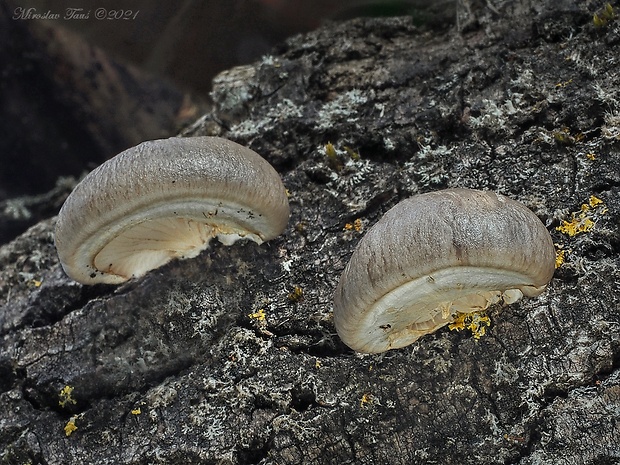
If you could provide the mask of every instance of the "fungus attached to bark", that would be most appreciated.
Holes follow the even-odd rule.
[[[227,246],[242,238],[250,239],[260,244],[281,234],[288,223],[289,207],[284,187],[278,174],[268,162],[251,150],[233,142],[218,137],[197,137],[193,138],[174,138],[144,142],[117,155],[88,174],[76,187],[62,207],[56,225],[55,242],[62,266],[71,278],[85,284],[106,283],[115,284],[139,276],[176,258],[189,258],[197,256],[215,236]]]
[[[334,296],[334,321],[338,334],[347,345],[360,352],[375,353],[403,347],[453,321],[457,314],[483,310],[502,300],[507,304],[515,302],[523,296],[534,297],[544,292],[554,272],[555,250],[549,233],[538,217],[520,203],[493,192],[464,189],[449,189],[415,196],[401,202],[386,213],[367,233],[359,243],[342,275]]]

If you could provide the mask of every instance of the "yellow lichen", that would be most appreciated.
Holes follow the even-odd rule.
[[[260,309],[256,312],[248,314],[249,319],[253,319],[259,321],[264,321],[266,317],[266,313],[265,313],[264,309]]]
[[[300,301],[303,297],[303,291],[301,287],[297,286],[295,286],[293,290],[293,291],[288,294],[288,298],[290,301],[295,303]]]
[[[555,229],[571,237],[579,234],[591,231],[595,225],[594,218],[598,215],[602,215],[606,213],[607,209],[603,201],[594,195],[591,195],[587,203],[582,204],[579,211],[571,213],[571,218],[569,221],[563,220],[561,224]]]
[[[453,323],[448,326],[450,330],[456,330],[458,331],[468,329],[473,335],[474,339],[478,340],[486,334],[486,328],[490,326],[490,318],[483,312],[473,312],[469,313],[458,313]]]
[[[564,249],[563,250],[563,245],[559,244],[555,243],[557,244],[553,244],[556,246],[556,254],[555,267],[556,269],[560,267],[565,261],[568,250]]]
[[[337,154],[334,145],[330,142],[329,142],[324,146],[325,153],[329,159],[330,158],[336,157]]]
[[[65,426],[64,429],[65,434],[68,438],[72,433],[78,429],[78,428],[75,423],[76,420],[82,416],[80,415],[73,415],[69,420]]]
[[[131,414],[136,416],[142,414],[141,407],[146,405],[146,402],[142,401],[143,402],[139,402],[138,406],[137,406],[130,411]]]
[[[571,144],[573,141],[568,130],[565,128],[561,129],[563,130],[558,130],[553,132],[553,136],[555,140],[561,143],[566,144]]]
[[[570,221],[563,220],[561,225],[555,228],[560,232],[566,234],[571,237],[581,233],[588,232],[594,227],[594,222],[590,218],[580,215],[576,218],[574,213]]]
[[[67,385],[60,391],[59,395],[60,399],[59,402],[59,406],[64,408],[67,404],[71,404],[75,405],[76,404],[76,400],[72,398],[72,393],[74,389],[74,387]]]
[[[607,3],[604,8],[600,13],[595,13],[593,16],[593,23],[595,27],[603,27],[607,25],[611,21],[616,18],[616,14],[613,8],[610,3]]]
[[[521,436],[510,435],[508,434],[504,434],[504,436],[503,436],[505,440],[510,441],[516,443],[522,443],[526,441],[525,437]]]
[[[300,233],[304,233],[306,230],[306,223],[305,221],[301,221],[295,225],[295,230]]]
[[[345,160],[344,155],[345,153],[349,156],[351,160],[355,161],[359,161],[361,157],[360,154],[350,147],[346,146],[343,147],[344,150],[339,150],[329,141],[323,148],[325,154],[327,158],[327,163],[329,167],[338,172],[340,172],[344,167]]]
[[[373,399],[371,394],[369,393],[364,393],[361,398],[360,403],[360,407],[362,407],[362,408],[369,404],[371,404]]]
[[[69,437],[74,431],[78,429],[76,425],[75,424],[73,419],[72,419],[65,425],[64,429],[66,436]]]
[[[585,157],[590,160],[593,161],[596,159],[596,154],[590,152],[585,154]]]
[[[327,157],[327,163],[329,167],[338,172],[343,169],[343,164],[339,158],[336,150],[334,146],[330,141],[324,146],[324,150]]]
[[[590,207],[593,208],[594,208],[599,205],[603,204],[603,200],[600,199],[593,195],[591,195],[588,202]]]
[[[562,129],[553,131],[552,135],[557,142],[563,144],[567,145],[571,145],[584,139],[583,133],[579,133],[575,136],[571,135],[570,129],[567,127],[563,127]]]
[[[360,154],[349,147],[348,146],[344,146],[344,148],[347,153],[353,161],[357,161],[361,158]]]
[[[353,230],[357,231],[355,232],[359,232],[362,230],[363,224],[362,220],[359,218],[352,223],[346,223],[344,227],[344,229],[348,231]]]

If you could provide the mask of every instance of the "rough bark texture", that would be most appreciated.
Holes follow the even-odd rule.
[[[459,30],[425,33],[406,19],[353,20],[293,38],[261,62],[219,75],[213,90],[216,109],[199,120],[187,134],[220,134],[252,147],[279,168],[290,194],[292,217],[284,236],[259,246],[249,242],[228,247],[215,244],[197,259],[175,262],[121,287],[83,287],[64,276],[53,249],[53,218],[40,223],[0,250],[0,437],[1,463],[187,464],[380,464],[620,464],[620,299],[618,295],[620,232],[620,20],[615,17],[596,27],[591,16],[604,6],[594,2],[548,2],[532,7],[508,3],[478,10],[474,1],[459,7]],[[339,341],[332,324],[331,299],[337,280],[359,238],[389,207],[412,194],[454,186],[493,189],[525,203],[544,221],[556,242],[568,252],[546,294],[491,312],[492,327],[478,342],[469,333],[443,329],[403,349],[376,356],[357,356]],[[579,211],[595,223],[589,231],[570,236],[555,229]],[[330,141],[338,151],[327,157],[324,147]],[[361,218],[361,230],[346,226]]]

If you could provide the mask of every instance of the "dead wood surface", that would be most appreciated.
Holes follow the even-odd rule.
[[[53,218],[40,222],[0,251],[0,463],[13,464],[435,464],[620,464],[620,256],[620,18],[595,27],[591,16],[605,5],[589,2],[565,1],[488,8],[459,10],[459,26],[431,33],[406,18],[353,20],[290,39],[264,60],[220,74],[214,83],[215,110],[199,119],[186,135],[218,134],[250,146],[277,167],[290,194],[292,217],[285,234],[267,244],[239,243],[228,248],[216,243],[196,259],[174,262],[126,285],[85,287],[69,280],[62,271],[53,248]],[[355,355],[337,339],[332,322],[332,292],[358,240],[394,203],[413,194],[455,186],[496,190],[528,205],[543,221],[566,255],[546,294],[491,312],[492,326],[478,342],[469,333],[443,329],[403,349],[372,356]],[[573,212],[582,213],[595,223],[591,230],[571,237],[555,229]],[[335,158],[325,155],[328,141],[337,149]],[[604,202],[582,211],[594,196]]]

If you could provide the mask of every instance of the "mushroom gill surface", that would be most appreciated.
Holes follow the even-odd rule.
[[[360,241],[341,277],[334,296],[334,321],[338,334],[346,345],[359,352],[376,353],[403,347],[453,321],[456,314],[483,310],[500,301],[510,304],[524,296],[535,297],[544,291],[554,272],[555,252],[551,237],[539,218],[522,204],[494,192],[465,189],[448,189],[418,195],[402,201],[385,214]]]
[[[85,284],[106,283],[115,284],[137,277],[174,259],[196,257],[214,236],[228,246],[243,237],[261,243],[282,234],[289,219],[289,207],[285,189],[277,172],[267,161],[251,150],[231,141],[216,137],[193,137],[148,141],[126,150],[93,170],[77,185],[60,210],[55,231],[55,244],[63,269],[72,279]]]

